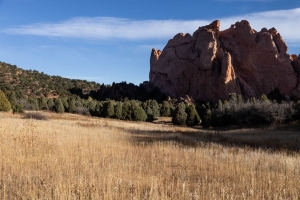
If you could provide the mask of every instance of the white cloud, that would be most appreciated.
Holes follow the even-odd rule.
[[[84,17],[80,17],[69,20],[53,23],[44,23],[20,26],[3,30],[6,34],[34,35],[38,36],[59,37],[86,39],[108,40],[113,39],[135,40],[160,39],[166,40],[171,38],[176,34],[180,32],[192,34],[199,26],[207,25],[216,19],[206,20],[133,20],[120,18],[100,17],[90,18]],[[244,19],[248,20],[254,29],[259,30],[264,27],[269,28],[275,27],[281,34],[286,41],[300,43],[300,28],[297,24],[300,20],[300,8],[288,10],[281,10],[262,12],[224,18],[221,18],[221,29],[223,30],[228,28],[237,21],[240,21]]]
[[[295,42],[300,43],[300,36],[299,34],[300,30],[300,26],[298,26],[298,22],[300,21],[300,8],[295,8],[297,9],[272,11],[249,14],[241,16],[237,16],[223,19],[221,22],[222,26],[223,27],[227,28],[230,24],[234,24],[236,21],[240,21],[244,19],[248,20],[250,23],[252,28],[256,29],[257,31],[261,30],[261,28],[265,27],[269,29],[270,28],[275,27],[282,36],[284,40],[291,42]]]
[[[65,37],[89,39],[100,39],[104,40],[117,38],[121,39],[136,40],[151,39],[155,38],[156,39],[169,37],[181,29],[190,31],[194,31],[198,26],[207,24],[210,21],[196,20],[192,21],[174,20],[151,20],[137,21],[119,18],[101,17],[89,18],[82,17],[56,23],[47,23],[28,25],[21,26],[4,30],[7,33],[14,34],[46,36],[57,37]]]

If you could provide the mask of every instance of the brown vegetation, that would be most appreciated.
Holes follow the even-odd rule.
[[[291,141],[299,139],[296,131],[287,132],[280,130],[242,130],[242,134],[237,131],[213,131],[170,126],[166,124],[137,123],[107,119],[94,118],[68,114],[60,115],[49,113],[42,113],[50,119],[46,121],[40,121],[29,119],[22,119],[16,115],[0,113],[0,199],[7,199],[300,199],[300,187],[298,183],[300,176],[300,155],[298,151],[282,150],[272,151],[266,147],[260,148],[240,147],[233,144],[240,140],[254,141],[260,137],[265,137],[266,141],[272,138],[271,132],[280,139],[287,138]]]

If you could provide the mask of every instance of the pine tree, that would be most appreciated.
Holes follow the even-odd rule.
[[[115,117],[114,116],[114,101],[110,100],[106,102],[105,101],[104,110],[104,117],[111,118]]]
[[[147,116],[143,108],[139,106],[136,106],[133,111],[133,120],[138,121],[146,121],[147,117]]]
[[[164,117],[169,117],[171,116],[171,112],[170,103],[167,101],[163,101],[160,111],[160,115]]]
[[[237,102],[239,105],[243,104],[244,100],[243,102],[243,98],[242,95],[238,94],[240,95],[237,95]]]
[[[229,102],[233,103],[237,103],[238,99],[237,95],[235,94],[237,93],[230,93],[229,96]]]
[[[153,121],[157,119],[160,115],[160,111],[159,106],[156,100],[147,100],[145,103],[147,118],[148,121]]]
[[[178,125],[184,125],[186,124],[187,116],[187,115],[185,111],[186,107],[184,103],[182,102],[178,104],[177,105],[173,114],[172,121],[173,124]]]
[[[52,98],[49,98],[47,103],[48,107],[48,108],[51,112],[54,108],[54,102]]]
[[[128,100],[123,102],[122,111],[122,118],[120,119],[126,120],[130,120],[131,122],[132,118],[132,110],[130,102]]]
[[[69,102],[69,112],[71,113],[75,113],[77,108],[76,105],[76,103],[74,99],[71,99]]]
[[[39,108],[42,110],[48,110],[48,106],[47,102],[48,102],[47,98],[43,96],[44,97],[39,98]]]
[[[189,126],[194,126],[199,124],[200,122],[200,118],[198,114],[194,105],[191,105],[187,107],[186,110],[187,115],[186,124]]]
[[[61,101],[61,99],[57,99],[55,102],[55,108],[56,112],[62,114],[60,113],[64,113],[64,107]]]
[[[17,113],[23,114],[24,112],[24,108],[22,104],[16,104],[13,108],[13,112],[14,114]]]
[[[30,103],[32,111],[33,110],[39,110],[39,107],[37,99],[33,97],[28,97],[28,102]]]
[[[8,95],[8,99],[10,103],[12,108],[16,106],[17,102],[15,92],[14,91],[12,92]]]
[[[263,94],[260,99],[262,102],[269,102],[269,101],[268,97],[264,94]]]
[[[122,103],[121,102],[117,102],[114,109],[115,109],[114,114],[114,118],[119,119],[123,118],[122,117]]]
[[[221,100],[218,100],[217,109],[219,110],[223,110],[223,104]]]
[[[225,100],[223,104],[223,108],[225,109],[230,107],[228,101]]]
[[[4,93],[1,89],[0,91],[0,111],[9,112],[11,108],[10,102],[9,102]]]
[[[65,112],[69,112],[69,104],[66,98],[61,98],[61,103],[63,104]]]
[[[256,99],[253,97],[250,98],[250,103],[252,104],[256,104]]]
[[[95,112],[96,102],[97,101],[92,100],[90,101],[88,101],[87,106],[88,110],[89,108],[90,113],[94,113]]]
[[[206,109],[202,123],[202,126],[206,128],[210,128],[208,127],[211,126],[212,117],[212,113],[210,109]]]
[[[103,111],[103,103],[101,102],[97,102],[96,107],[95,105],[95,110],[96,116],[102,116],[103,114],[102,115]]]

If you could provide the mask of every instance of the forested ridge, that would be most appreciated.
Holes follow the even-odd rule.
[[[70,79],[57,76],[51,76],[35,70],[24,70],[14,65],[0,62],[0,111],[8,111],[12,110],[13,113],[24,113],[24,110],[46,110],[61,113],[65,112],[86,115],[124,120],[139,121],[153,121],[161,117],[172,117],[172,123],[178,125],[184,125],[193,126],[201,124],[204,127],[232,126],[267,125],[287,123],[300,119],[300,102],[290,100],[277,89],[267,95],[263,95],[259,98],[242,99],[242,96],[234,93],[229,94],[228,100],[215,103],[211,102],[194,102],[190,97],[182,98],[178,100],[167,96],[161,92],[149,82],[145,82],[137,86],[131,83],[124,82],[107,85],[81,80]]]
[[[54,98],[62,96],[67,97],[65,96],[80,95],[88,95],[92,91],[96,91],[100,88],[101,84],[94,82],[89,82],[84,80],[72,79],[65,78],[58,76],[51,76],[44,73],[33,70],[26,70],[19,68],[15,65],[12,65],[4,62],[0,62],[0,86],[3,91],[7,94],[9,92],[14,91],[17,98],[29,98],[27,97],[37,98],[41,97]]]
[[[114,83],[106,85],[97,83],[93,81],[92,82],[84,80],[64,78],[60,76],[51,76],[35,70],[26,70],[19,68],[15,65],[12,65],[4,62],[0,62],[0,88],[6,95],[12,91],[15,91],[16,98],[38,98],[42,97],[51,98],[59,98],[66,97],[68,98],[78,96],[79,98],[86,99],[91,98],[99,100],[111,99],[116,100],[121,100],[125,98],[145,101],[151,97],[161,101],[167,98],[149,83],[145,82],[137,86],[131,83],[122,82],[120,83]]]

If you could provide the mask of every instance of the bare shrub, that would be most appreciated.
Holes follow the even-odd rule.
[[[221,107],[217,107],[213,109],[213,113],[212,122],[213,126],[218,126],[239,125],[262,125],[281,124],[292,121],[296,111],[294,108],[294,104],[285,102],[280,103],[268,101],[261,101],[253,102],[247,101],[249,102],[242,103],[230,102],[225,106]]]
[[[40,114],[42,113],[36,112],[29,112],[25,113],[25,114],[23,118],[25,119],[29,119],[42,120],[48,120],[47,116]]]
[[[86,116],[90,116],[90,113],[88,108],[81,107],[77,107],[75,113]]]

